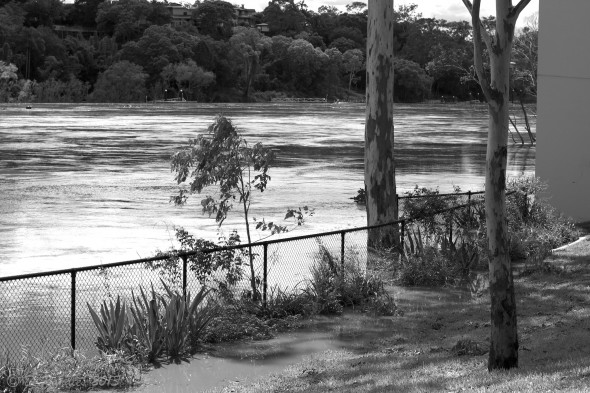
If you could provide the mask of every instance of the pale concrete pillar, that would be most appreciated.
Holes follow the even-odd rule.
[[[536,175],[549,183],[548,193],[552,204],[565,214],[580,222],[590,221],[590,25],[587,20],[590,13],[590,0],[563,0],[561,1],[541,1],[539,12],[539,46]]]

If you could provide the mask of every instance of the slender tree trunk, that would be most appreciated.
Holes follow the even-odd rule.
[[[486,162],[485,196],[486,222],[488,241],[490,293],[491,299],[491,335],[488,365],[488,370],[513,368],[518,366],[518,346],[516,308],[511,262],[509,254],[505,199],[506,189],[507,146],[509,122],[509,84],[510,58],[516,21],[520,13],[531,0],[520,0],[514,8],[511,0],[496,0],[496,24],[495,33],[493,37],[483,27],[479,15],[481,0],[474,0],[473,5],[470,0],[462,0],[472,15],[474,50],[474,64],[480,86],[488,104],[489,126]],[[489,82],[483,68],[483,52],[482,41],[486,45],[490,57],[491,75]]]
[[[509,120],[512,125],[514,129],[518,135],[521,141],[521,145],[524,145],[524,140],[518,129],[516,124],[514,120],[511,120],[513,119],[509,117]],[[516,142],[513,137],[513,140],[516,144]]]
[[[396,194],[394,151],[393,101],[393,80],[394,76],[393,55],[393,1],[369,0],[368,5],[367,73],[366,102],[365,147],[365,177],[367,224],[372,225],[394,221],[398,218]],[[380,229],[369,231],[369,246],[391,247],[397,244],[396,231]]]
[[[515,23],[509,16],[509,12],[512,7],[511,0],[496,0],[496,33],[490,54],[491,65],[490,96],[488,101],[489,121],[489,128],[487,149],[485,195],[487,232],[490,264],[489,269],[491,304],[491,339],[488,366],[489,370],[501,368],[506,369],[518,366],[518,346],[516,306],[511,263],[508,246],[508,233],[505,201],[508,129],[509,125],[509,84],[510,60]]]
[[[522,97],[522,95],[519,99],[521,107],[525,121],[525,129],[527,130],[530,140],[530,144],[533,145],[536,140],[530,128],[530,124],[528,118],[528,117],[525,106]]]
[[[502,94],[494,104],[489,105],[489,127],[486,164],[485,199],[489,258],[489,272],[491,303],[491,340],[488,364],[490,370],[500,368],[506,369],[518,366],[518,347],[516,309],[511,262],[509,255],[505,200],[507,155],[508,123],[509,110],[508,105],[508,94]]]

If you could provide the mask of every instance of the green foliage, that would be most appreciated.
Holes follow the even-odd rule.
[[[424,248],[420,254],[406,254],[400,258],[400,266],[397,273],[397,280],[401,285],[410,286],[441,286],[449,284],[454,284],[457,276],[455,267],[450,262],[440,251],[436,246],[429,245]]]
[[[109,305],[104,301],[100,308],[100,316],[96,313],[88,303],[87,304],[90,314],[99,333],[97,341],[97,347],[104,352],[109,352],[120,349],[125,333],[125,329],[127,326],[127,311],[125,303],[121,304],[119,296],[118,296],[115,306],[111,300]]]
[[[96,85],[98,73],[106,71],[114,62],[125,60],[141,66],[147,75],[146,86],[150,99],[161,99],[167,87],[178,92],[182,89],[185,97],[202,101],[239,101],[256,99],[260,92],[277,91],[287,95],[346,98],[352,86],[364,91],[364,78],[359,72],[343,70],[345,66],[358,62],[343,61],[343,53],[355,51],[365,52],[368,14],[359,1],[350,4],[350,12],[341,12],[333,6],[321,6],[318,12],[310,12],[305,4],[288,1],[274,1],[252,17],[255,23],[263,22],[269,24],[270,32],[263,36],[256,29],[239,26],[234,32],[235,9],[228,1],[200,1],[185,11],[192,17],[192,23],[181,24],[171,23],[172,17],[165,3],[142,0],[125,0],[114,2],[91,0],[78,0],[71,6],[55,0],[13,2],[0,1],[0,37],[4,37],[0,51],[0,60],[17,65],[18,77],[40,83],[53,79],[64,83],[77,78],[82,86],[88,86],[83,99],[128,102],[124,93],[88,97],[88,93],[101,87]],[[420,101],[431,93],[438,97],[445,96],[467,100],[477,96],[479,91],[469,68],[473,57],[470,21],[447,21],[434,18],[422,18],[415,5],[401,5],[394,11],[395,99],[399,101]],[[514,92],[533,96],[536,90],[536,78],[537,28],[530,25],[515,38],[514,53]],[[58,37],[50,28],[55,25],[80,26],[100,32],[100,40],[96,34],[89,38],[63,33]],[[68,92],[62,95],[52,94],[56,86],[51,85],[41,100],[65,102]],[[170,69],[162,75],[166,68],[180,66],[179,79],[170,79]],[[492,27],[493,19],[483,19],[487,28]],[[11,99],[17,101],[18,92],[11,92]]]
[[[164,279],[171,284],[180,285],[182,277],[182,259],[177,254],[187,252],[196,252],[196,254],[187,256],[188,268],[198,280],[202,284],[212,285],[214,283],[222,287],[230,287],[236,284],[243,276],[243,267],[248,256],[248,249],[232,249],[209,253],[203,252],[208,249],[238,246],[241,242],[239,234],[235,231],[231,232],[228,237],[220,236],[218,243],[195,237],[180,226],[175,229],[175,236],[181,247],[173,248],[167,252],[158,251],[155,256],[169,256],[164,260],[154,261],[146,263],[146,267],[153,270],[157,270]]]
[[[430,286],[454,284],[469,278],[474,270],[486,268],[488,262],[487,241],[484,203],[475,203],[468,207],[441,214],[438,221],[432,214],[458,202],[457,197],[439,198],[437,191],[416,188],[412,194],[415,198],[406,201],[407,218],[413,214],[420,218],[413,221],[413,225],[407,227],[403,254],[397,267],[398,281],[404,285],[426,285]],[[505,198],[508,219],[510,256],[512,260],[525,260],[528,268],[533,269],[537,266],[543,266],[543,260],[550,254],[550,250],[578,238],[579,232],[571,221],[561,215],[540,196],[547,185],[535,178],[519,178],[508,181],[508,190],[516,190]],[[450,223],[453,229],[452,239],[449,230]]]
[[[110,354],[101,353],[91,358],[87,358],[80,352],[67,349],[61,350],[54,353],[46,352],[33,355],[25,348],[19,358],[13,358],[7,352],[0,356],[0,391],[7,393],[34,392],[83,391],[94,389],[119,388],[129,388],[138,385],[141,379],[141,370],[128,359],[121,351],[116,351]]]
[[[432,78],[416,63],[408,60],[395,58],[394,61],[394,95],[396,101],[407,102],[420,102],[427,98],[428,98],[432,82]]]
[[[337,261],[324,246],[320,244],[319,254],[311,268],[311,277],[306,284],[305,293],[312,299],[313,305],[313,314],[342,314],[343,307],[339,300],[340,279],[337,265]]]
[[[169,357],[176,358],[184,353],[189,335],[193,337],[198,337],[201,332],[214,316],[212,308],[203,303],[210,291],[210,289],[202,287],[196,296],[191,300],[190,293],[187,294],[185,298],[177,292],[172,291],[163,281],[163,284],[167,294],[167,298],[162,298],[165,326],[164,330],[165,344]]]
[[[142,67],[125,60],[112,64],[106,71],[99,75],[98,79],[90,98],[93,102],[144,102],[146,95],[145,83],[148,75],[144,72]]]
[[[348,250],[349,259],[343,263],[332,255],[326,247],[320,243],[319,250],[314,263],[311,268],[311,278],[306,281],[306,286],[303,291],[310,299],[313,313],[322,314],[341,314],[345,307],[352,307],[362,311],[371,311],[380,315],[394,315],[397,309],[395,302],[386,291],[382,280],[379,276],[367,273],[362,267],[353,250]]]
[[[151,300],[140,286],[140,296],[133,295],[133,306],[131,306],[131,312],[134,322],[130,329],[130,334],[137,338],[142,347],[145,348],[148,362],[153,362],[160,356],[164,349],[165,329],[162,319],[162,313],[157,295],[152,285],[151,292]]]
[[[231,28],[233,25],[234,9],[232,4],[228,2],[219,0],[202,2],[197,8],[193,10],[193,15],[201,33],[218,40],[223,39],[228,39],[231,35]]]
[[[517,191],[516,193],[507,197],[507,211],[510,240],[510,254],[512,259],[524,259],[541,261],[550,254],[550,250],[577,239],[579,232],[572,221],[558,212],[541,195],[548,185],[534,177],[510,179],[508,187]]]

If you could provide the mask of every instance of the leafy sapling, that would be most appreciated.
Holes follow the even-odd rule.
[[[275,157],[274,152],[260,143],[250,146],[229,119],[219,115],[208,128],[208,132],[190,140],[188,146],[177,151],[171,156],[171,170],[176,173],[175,178],[178,184],[189,182],[188,188],[181,188],[178,194],[171,197],[171,201],[178,205],[186,203],[189,194],[195,193],[200,194],[205,187],[217,185],[217,196],[206,195],[201,201],[202,211],[210,216],[214,215],[217,223],[221,226],[235,202],[240,205],[243,213],[248,243],[252,243],[249,215],[253,191],[264,192],[271,178],[267,172]],[[289,210],[285,218],[294,218],[299,226],[303,224],[305,215],[310,215],[314,211],[306,207],[298,210]],[[250,248],[249,253],[250,282],[254,300],[258,300],[259,296],[253,263],[254,257]],[[272,234],[287,231],[286,227],[263,221],[257,221],[257,229],[270,230]]]

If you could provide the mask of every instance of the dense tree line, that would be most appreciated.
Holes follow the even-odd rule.
[[[367,8],[364,2],[352,2],[343,13],[333,7],[323,6],[316,12],[308,10],[304,2],[297,3],[293,0],[272,0],[266,8],[253,16],[255,23],[268,23],[269,33],[263,34],[253,27],[235,26],[233,4],[219,0],[198,1],[189,10],[193,24],[174,24],[165,3],[145,0],[76,0],[72,5],[56,0],[0,0],[0,102],[16,101],[71,102],[85,101],[104,102],[127,102],[180,97],[191,100],[215,101],[263,100],[275,96],[310,96],[343,99],[364,95],[367,28]],[[415,5],[401,6],[394,12],[395,101],[416,102],[426,99],[463,100],[483,98],[470,66],[473,57],[472,32],[469,21],[455,22],[422,17]],[[522,49],[514,84],[522,96],[530,96],[536,82],[536,64],[536,30],[531,28],[518,35],[516,47]],[[57,26],[81,26],[93,34],[65,34]],[[483,21],[491,28],[495,25],[492,17]]]

